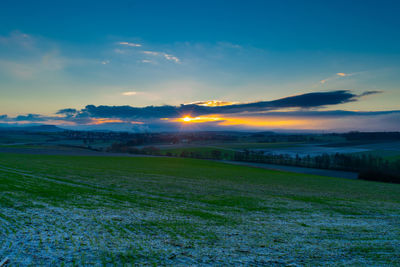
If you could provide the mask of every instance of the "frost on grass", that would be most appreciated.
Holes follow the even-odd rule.
[[[247,265],[292,264],[298,265],[321,264],[350,264],[399,263],[399,239],[398,217],[371,217],[318,214],[291,212],[283,214],[272,214],[257,212],[226,212],[222,214],[232,221],[217,222],[194,216],[189,217],[170,212],[125,207],[121,209],[91,209],[56,207],[45,207],[21,211],[9,209],[1,209],[2,214],[7,214],[10,220],[0,222],[3,231],[0,254],[9,256],[15,265],[58,265],[62,263],[69,265],[91,265],[135,263],[140,264],[206,265],[211,264]]]
[[[248,266],[275,265],[279,266],[342,265],[400,265],[400,206],[398,202],[370,200],[346,200],[297,190],[280,183],[278,188],[272,189],[270,184],[252,184],[242,181],[204,180],[194,180],[184,177],[164,176],[121,171],[103,176],[97,173],[89,178],[78,175],[79,169],[72,176],[65,167],[65,178],[61,174],[43,176],[43,170],[31,176],[12,166],[0,173],[0,257],[9,257],[13,265],[56,266],[150,265],[197,266],[219,265]],[[290,193],[282,193],[283,188]]]

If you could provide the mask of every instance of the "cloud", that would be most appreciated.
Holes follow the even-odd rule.
[[[383,91],[375,90],[371,91],[367,91],[361,94],[360,97],[366,96],[369,95],[378,94],[383,93]]]
[[[65,53],[68,49],[65,49],[57,43],[53,41],[39,36],[22,33],[17,31],[11,33],[7,36],[0,36],[0,74],[5,74],[16,82],[26,82],[23,80],[32,80],[31,87],[38,86],[43,87],[43,81],[46,81],[45,84],[51,80],[55,80],[62,77],[63,78],[70,74],[70,70],[79,68],[83,66],[91,66],[102,62],[97,59],[90,59],[85,56],[83,57],[72,56]]]
[[[339,72],[338,74],[337,72],[335,76],[332,76],[322,80],[320,80],[320,83],[323,84],[327,83],[329,81],[335,80],[340,78],[352,76],[357,73],[349,73]]]
[[[173,55],[165,53],[166,52],[149,51],[142,51],[144,54],[152,56],[160,56],[164,58],[169,61],[172,61],[176,63],[180,63],[180,59],[177,57]]]
[[[257,116],[266,118],[271,117],[284,117],[282,116],[291,117],[317,118],[321,117],[328,118],[360,117],[361,116],[370,117],[383,115],[396,114],[400,114],[400,110],[378,111],[362,111],[340,110],[330,110],[326,111],[310,110],[301,110],[299,111],[272,111],[265,113],[266,112],[254,113],[250,115],[257,117]],[[237,116],[248,116],[248,114],[237,114]]]
[[[143,51],[143,53],[149,55],[156,56],[160,55],[160,52],[150,51]]]
[[[262,103],[267,106],[286,108],[292,107],[307,108],[320,107],[328,105],[336,105],[354,101],[359,97],[355,94],[354,94],[347,90],[337,90],[339,91],[323,92],[318,92],[303,94],[287,97],[272,101],[266,102],[259,102],[258,104]]]
[[[88,105],[82,109],[67,108],[59,110],[54,116],[44,116],[37,114],[20,115],[15,117],[9,117],[5,115],[0,115],[0,122],[42,122],[66,125],[86,126],[91,125],[103,125],[104,129],[112,125],[112,129],[116,129],[120,126],[124,129],[130,125],[141,125],[135,130],[144,129],[155,131],[175,131],[183,127],[187,130],[216,130],[229,129],[233,130],[248,129],[269,129],[273,127],[287,129],[327,129],[333,125],[340,125],[351,131],[352,122],[360,129],[374,128],[379,129],[379,125],[384,125],[385,129],[400,129],[395,122],[400,120],[400,110],[386,111],[353,111],[337,110],[321,111],[317,108],[328,106],[333,106],[358,100],[365,96],[381,93],[380,91],[369,91],[359,94],[355,94],[347,90],[326,92],[315,92],[296,95],[268,101],[262,101],[247,103],[238,103],[214,100],[210,101],[201,101],[175,106],[166,105],[162,106],[148,106],[144,107],[122,106]],[[133,90],[121,93],[128,96],[139,94]]]
[[[224,49],[228,48],[233,49],[240,49],[244,48],[240,45],[227,42],[217,42],[217,45],[222,48]]]
[[[118,42],[119,46],[120,45],[131,47],[141,47],[142,45],[137,43],[123,42]]]
[[[179,58],[176,57],[172,55],[164,53],[163,55],[167,60],[174,61],[177,63],[181,62],[180,61]]]
[[[21,80],[30,79],[34,77],[39,72],[44,68],[39,68],[40,64],[39,62],[38,64],[32,63],[16,62],[8,60],[1,60],[0,58],[0,71],[3,72],[7,73],[9,75]]]
[[[337,73],[335,74],[342,77],[351,76],[351,74],[341,73]]]
[[[34,46],[36,42],[35,37],[34,39],[31,35],[18,31],[13,31],[7,36],[0,36],[0,45],[13,46],[19,46],[26,49],[32,49]]]
[[[131,96],[136,95],[139,93],[135,91],[126,91],[128,92],[123,92],[122,95],[127,96]]]
[[[127,51],[117,48],[113,50],[115,51],[114,52],[118,54],[125,54],[126,52]]]
[[[341,91],[321,92],[316,92],[297,95],[270,101],[263,101],[239,104],[235,103],[215,103],[212,105],[205,105],[206,102],[196,102],[188,104],[183,104],[179,106],[151,106],[143,107],[121,106],[103,106],[88,105],[76,114],[76,118],[110,118],[133,119],[148,119],[175,118],[184,116],[189,114],[194,117],[212,114],[234,114],[275,111],[287,108],[307,109],[324,107],[330,105],[336,105],[356,101],[366,94],[372,94],[375,92],[366,92],[360,95],[357,95],[347,90],[339,90]],[[125,92],[125,95],[134,95],[138,92]]]
[[[44,121],[47,119],[38,114],[29,114],[27,115],[19,115],[13,119],[16,121],[28,121],[32,122],[37,121]]]
[[[216,100],[210,100],[208,101],[197,101],[186,104],[187,105],[193,105],[191,104],[202,106],[225,106],[229,105],[238,104],[238,102],[232,102]]]
[[[56,114],[75,114],[79,111],[78,110],[71,108],[65,108],[67,109],[62,109],[56,112]]]

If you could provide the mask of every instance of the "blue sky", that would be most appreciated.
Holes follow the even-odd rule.
[[[352,101],[318,107],[319,111],[338,110],[372,112],[398,110],[400,97],[400,18],[400,3],[396,1],[33,1],[13,1],[3,0],[0,5],[0,114],[6,114],[9,122],[18,115],[35,114],[48,117],[65,108],[83,109],[88,105],[120,106],[127,105],[135,107],[177,105],[199,101],[216,100],[245,103],[272,100],[305,93],[349,90],[357,96],[367,91],[380,91]],[[398,120],[389,119],[393,123],[382,126],[395,130]],[[333,121],[330,129],[337,128]],[[336,125],[344,129],[350,126]],[[328,127],[322,124],[314,127]]]

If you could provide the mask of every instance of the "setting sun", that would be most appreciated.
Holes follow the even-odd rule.
[[[200,123],[216,121],[220,121],[223,119],[219,117],[204,116],[196,117],[192,117],[188,115],[181,118],[176,119],[176,121],[182,122],[185,123]]]
[[[182,120],[185,122],[189,122],[195,118],[191,118],[188,116],[184,117]]]

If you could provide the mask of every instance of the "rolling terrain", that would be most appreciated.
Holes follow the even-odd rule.
[[[0,255],[9,257],[13,265],[115,265],[128,266],[132,264],[157,265],[315,265],[400,265],[400,185],[299,174],[226,164],[204,160],[151,157],[107,157],[4,154],[0,155]]]

